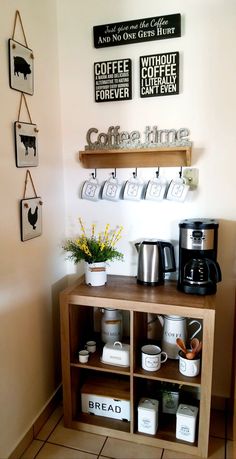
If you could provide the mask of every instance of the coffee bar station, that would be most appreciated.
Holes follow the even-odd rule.
[[[203,457],[208,455],[215,314],[215,296],[218,283],[221,279],[221,271],[217,259],[218,222],[213,219],[198,218],[179,221],[179,267],[176,268],[173,246],[170,242],[145,239],[136,244],[137,254],[137,276],[108,275],[103,286],[99,274],[97,283],[91,285],[87,277],[81,276],[77,283],[61,293],[61,333],[64,404],[64,421],[66,427],[92,432]],[[178,281],[165,279],[168,272],[176,272]]]

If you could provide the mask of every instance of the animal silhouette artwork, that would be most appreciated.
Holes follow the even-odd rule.
[[[34,156],[36,156],[36,137],[34,136],[24,135],[20,135],[20,139],[23,144],[25,148],[25,155],[28,155],[29,153],[29,148],[32,148],[34,151]]]
[[[14,56],[14,75],[18,77],[20,77],[22,73],[22,77],[23,75],[24,79],[27,79],[27,75],[31,74],[31,70],[30,66],[26,60],[23,57],[19,56]]]
[[[38,148],[38,129],[36,124],[27,123],[20,121],[16,121],[14,124],[15,144],[16,162],[17,167],[38,166],[39,161]]]
[[[34,56],[33,51],[29,48],[18,42],[12,39],[9,39],[9,45],[8,43],[9,51],[9,83],[11,88],[24,93],[28,94],[33,95],[34,91]]]
[[[33,213],[31,207],[29,208],[28,213],[28,220],[30,224],[34,230],[36,229],[36,225],[38,218],[38,207],[37,205],[35,209]]]
[[[24,241],[40,236],[42,233],[42,202],[40,197],[36,197],[34,198],[22,199],[21,202],[21,240]]]

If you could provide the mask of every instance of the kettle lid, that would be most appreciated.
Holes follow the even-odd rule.
[[[141,240],[141,244],[145,244],[150,245],[158,244],[160,241],[156,239],[146,239],[142,241]]]

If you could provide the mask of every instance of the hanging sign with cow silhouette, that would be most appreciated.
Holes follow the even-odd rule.
[[[27,47],[16,41],[12,39],[9,39],[9,75],[10,87],[15,90],[20,91],[27,94],[33,95],[34,91],[34,58],[33,51]]]
[[[38,166],[39,159],[38,158],[38,131],[37,126],[38,125],[19,121],[14,122],[15,143],[16,163],[16,167],[25,167]]]
[[[23,242],[32,239],[41,235],[42,233],[42,201],[40,197],[33,197],[35,198],[22,199],[21,202],[21,239]]]

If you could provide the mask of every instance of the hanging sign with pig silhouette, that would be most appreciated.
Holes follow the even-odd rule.
[[[34,91],[34,58],[33,51],[27,47],[16,41],[12,39],[9,39],[9,79],[10,87],[18,91],[28,94],[33,95]]]

